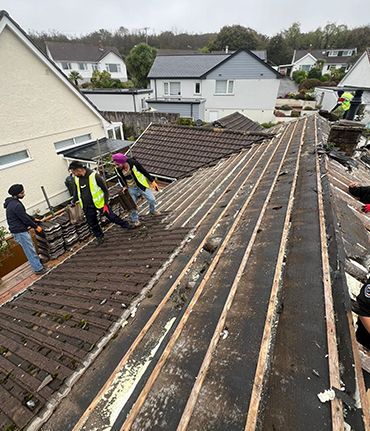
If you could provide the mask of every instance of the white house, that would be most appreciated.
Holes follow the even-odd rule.
[[[258,122],[266,122],[274,119],[273,113],[279,86],[279,73],[254,53],[248,50],[241,49],[233,53],[213,54],[167,55],[157,56],[148,75],[153,93],[147,101],[151,108],[161,112],[177,112],[184,117],[191,117],[195,120],[213,121],[237,111]]]
[[[142,112],[149,109],[146,99],[151,96],[152,90],[150,89],[119,89],[109,88],[107,89],[83,89],[81,90],[89,100],[91,100],[100,111],[127,112]]]
[[[292,61],[290,64],[280,65],[278,69],[282,74],[291,76],[295,71],[302,70],[308,72],[316,65],[318,61],[322,61],[322,74],[327,74],[336,69],[342,69],[347,72],[351,66],[353,57],[357,54],[357,48],[351,48],[349,49],[326,49],[304,50],[294,50]]]
[[[68,77],[72,70],[78,72],[83,79],[81,82],[89,82],[95,69],[100,71],[107,70],[113,79],[117,79],[121,81],[127,81],[127,73],[126,66],[118,50],[114,47],[104,47],[81,43],[69,42],[46,42],[46,50],[48,57],[54,61]]]
[[[68,197],[64,181],[68,174],[66,162],[60,152],[68,148],[74,148],[92,140],[108,137],[108,131],[113,128],[113,138],[117,127],[106,121],[89,100],[85,98],[65,76],[56,65],[52,62],[35,46],[22,29],[5,11],[0,11],[0,64],[8,66],[1,69],[0,77],[0,185],[0,203],[6,198],[9,186],[15,183],[22,183],[26,191],[24,203],[31,214],[38,209],[41,213],[48,209],[41,189],[43,185],[53,207],[59,204]],[[5,224],[4,206],[0,205],[0,226]]]

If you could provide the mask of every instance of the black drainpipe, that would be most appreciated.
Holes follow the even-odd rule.
[[[344,116],[345,119],[350,120],[354,120],[354,118],[362,102],[362,100],[363,90],[356,90],[354,97],[351,102],[350,108],[347,112],[347,115]]]

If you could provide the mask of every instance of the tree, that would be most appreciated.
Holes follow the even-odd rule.
[[[270,39],[267,46],[267,58],[273,63],[277,65],[285,64],[290,63],[292,58],[293,50],[291,50],[286,42],[285,38],[280,34],[278,34]]]
[[[77,86],[79,85],[78,81],[83,79],[79,72],[75,71],[71,71],[69,75],[69,79]]]
[[[120,88],[122,85],[121,81],[114,79],[111,78],[111,74],[107,71],[103,71],[99,72],[98,70],[94,70],[91,80],[91,86],[94,88]]]
[[[224,50],[227,45],[230,50],[236,50],[241,48],[254,49],[264,49],[266,46],[266,37],[256,32],[255,30],[238,25],[233,25],[231,26],[226,26],[222,27],[220,31],[214,40],[209,44],[209,48],[211,51],[220,50]]]
[[[146,88],[148,83],[147,77],[151,67],[155,59],[157,50],[154,48],[144,43],[141,43],[136,46],[132,48],[129,54],[126,59],[126,62],[130,76],[136,86],[140,88]]]

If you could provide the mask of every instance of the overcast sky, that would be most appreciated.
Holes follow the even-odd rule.
[[[26,31],[30,30],[45,31],[54,30],[73,35],[84,34],[102,28],[113,30],[123,26],[131,30],[148,27],[150,33],[169,30],[204,33],[218,31],[222,26],[236,24],[251,27],[264,34],[272,35],[290,26],[293,21],[300,21],[303,31],[311,30],[330,22],[346,24],[350,27],[370,24],[370,9],[369,0],[311,0],[307,1],[291,0],[149,0],[0,0],[0,9],[5,9]]]

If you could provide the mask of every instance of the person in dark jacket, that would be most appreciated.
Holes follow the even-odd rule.
[[[34,218],[27,214],[24,206],[20,200],[24,198],[25,194],[24,187],[20,184],[14,184],[9,188],[8,193],[12,196],[7,198],[4,203],[4,207],[6,210],[6,217],[10,232],[11,232],[15,240],[22,248],[33,270],[37,274],[42,274],[46,272],[35,249],[31,236],[28,231],[31,227],[38,232],[42,232],[42,228],[36,224]]]
[[[69,168],[72,172],[74,176],[76,185],[72,201],[72,205],[78,201],[84,212],[88,223],[93,233],[97,240],[97,245],[103,244],[104,238],[104,234],[99,224],[97,216],[98,211],[105,215],[110,221],[122,227],[127,229],[131,228],[130,224],[125,220],[122,219],[112,211],[109,205],[109,191],[102,177],[79,162],[75,161],[70,164]]]
[[[370,277],[362,287],[359,294],[357,296],[356,301],[353,305],[353,311],[358,315],[356,337],[357,341],[368,350],[370,351]]]
[[[349,185],[349,193],[353,196],[357,198],[364,204],[363,209],[364,213],[370,212],[370,186],[361,186],[357,183],[353,183]]]
[[[125,154],[120,153],[112,155],[112,159],[116,166],[116,172],[122,186],[127,188],[131,197],[136,204],[140,196],[143,196],[147,201],[149,205],[149,210],[151,215],[158,215],[159,213],[156,209],[156,201],[153,193],[151,189],[151,185],[158,190],[158,187],[155,182],[153,177],[150,174],[139,162],[132,158],[128,158]],[[138,210],[131,210],[131,220],[135,227],[140,225]]]

